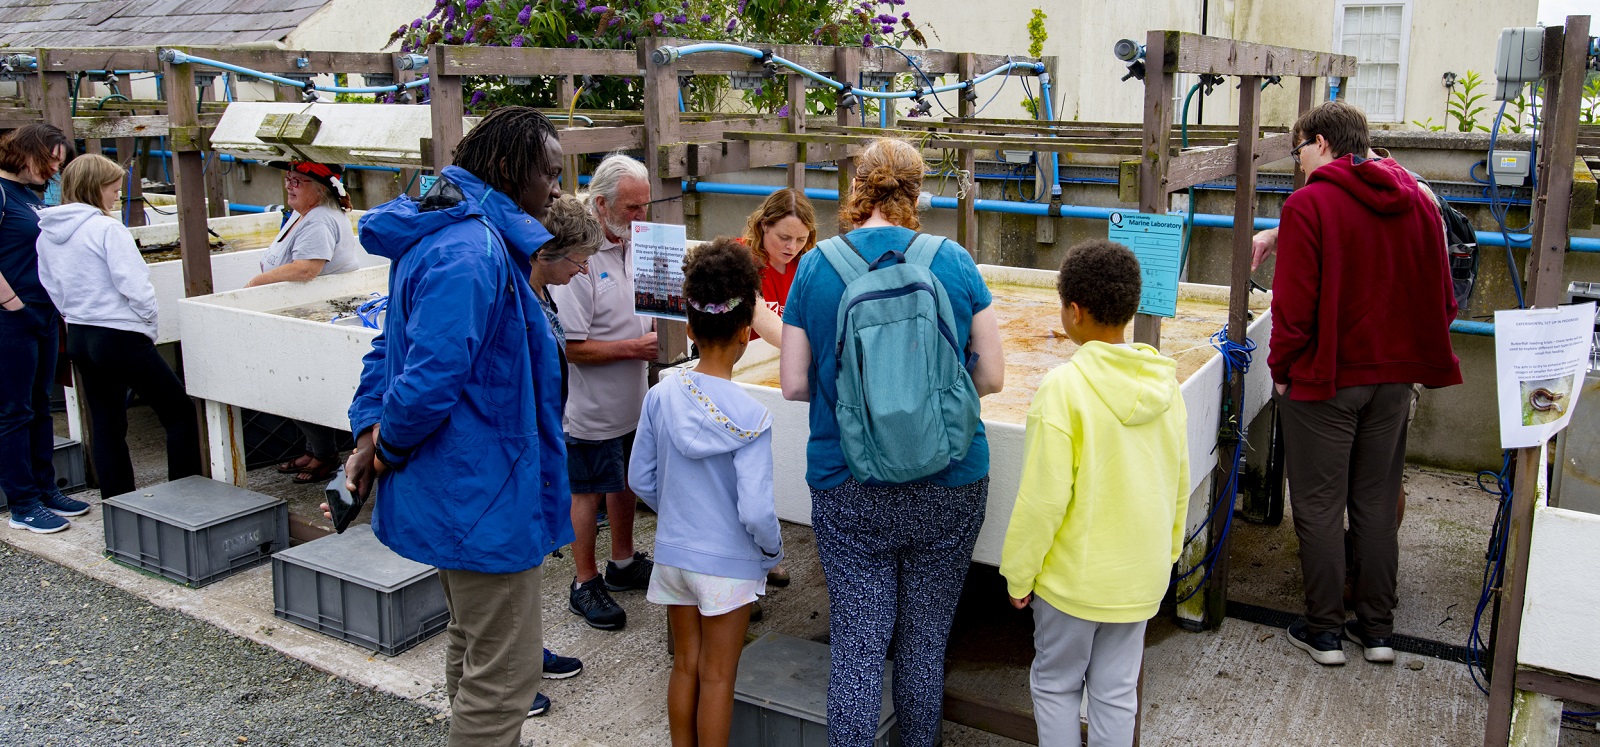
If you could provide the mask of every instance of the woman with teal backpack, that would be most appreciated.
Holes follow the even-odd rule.
[[[895,658],[892,688],[903,745],[931,747],[939,737],[945,648],[956,605],[987,504],[989,453],[978,411],[978,398],[1002,390],[1004,364],[992,297],[967,250],[951,240],[920,234],[917,207],[925,167],[918,149],[902,140],[878,139],[857,158],[857,175],[840,212],[841,222],[857,227],[802,256],[784,313],[780,381],[785,398],[811,402],[806,475],[812,498],[812,518],[830,597],[831,674],[828,695],[829,744],[835,747],[871,745],[879,722],[885,656]]]

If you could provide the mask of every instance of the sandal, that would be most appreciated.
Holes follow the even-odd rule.
[[[297,474],[306,470],[315,458],[312,454],[307,453],[276,466],[276,471],[281,474]]]
[[[291,481],[296,484],[308,484],[327,481],[338,471],[340,464],[336,457],[324,462],[312,457],[306,467],[298,472]]]

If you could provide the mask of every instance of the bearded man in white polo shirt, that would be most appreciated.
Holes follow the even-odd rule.
[[[647,383],[648,362],[657,359],[656,337],[651,320],[634,314],[635,294],[629,269],[631,262],[631,222],[647,219],[651,191],[645,165],[623,154],[612,154],[601,162],[590,181],[588,203],[604,229],[602,246],[570,284],[550,288],[566,333],[570,391],[564,419],[571,487],[576,575],[569,594],[569,609],[599,630],[620,630],[626,625],[626,614],[608,592],[647,589],[654,563],[645,553],[634,550],[633,531],[636,497],[626,484],[626,469]],[[602,577],[596,560],[597,515],[604,501],[612,537],[611,556]]]

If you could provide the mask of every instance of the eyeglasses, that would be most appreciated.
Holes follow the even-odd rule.
[[[284,183],[286,187],[298,188],[312,183],[312,180],[302,178],[294,176],[284,176]]]
[[[1291,150],[1291,156],[1295,164],[1299,165],[1301,162],[1300,151],[1304,148],[1314,144],[1316,142],[1314,137],[1298,145]]]
[[[576,261],[565,255],[562,259],[572,264],[582,271],[587,272],[589,264],[589,259],[581,262]]]

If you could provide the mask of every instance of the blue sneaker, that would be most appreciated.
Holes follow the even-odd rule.
[[[535,717],[544,715],[551,709],[551,702],[549,698],[542,693],[537,693],[534,701],[527,713],[527,717]]]
[[[543,651],[543,663],[542,678],[547,679],[565,679],[573,677],[583,672],[583,666],[579,658],[556,655],[545,647]]]
[[[65,530],[71,526],[70,522],[55,513],[41,504],[36,504],[31,507],[23,509],[13,509],[9,519],[9,527],[16,529],[25,529],[33,533],[46,534],[58,532]]]
[[[43,505],[58,515],[64,517],[77,517],[88,513],[90,509],[90,503],[73,499],[65,495],[58,490],[54,490],[42,499]]]

